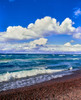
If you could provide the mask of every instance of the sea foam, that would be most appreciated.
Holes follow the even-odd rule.
[[[14,81],[10,81],[6,83],[3,83],[0,88],[0,91],[3,91],[11,89],[20,88],[21,87],[33,85],[39,83],[47,81],[53,79],[60,77],[64,77],[63,76],[72,74],[72,72],[68,71],[70,72],[66,71],[64,71],[62,72],[64,73],[60,72],[56,74],[54,73],[50,74],[40,75],[33,77],[22,79]],[[48,72],[50,72],[49,70]],[[56,72],[56,71],[55,70],[55,72]]]

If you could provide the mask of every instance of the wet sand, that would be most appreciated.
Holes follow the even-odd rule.
[[[61,78],[53,79],[49,81],[37,84],[32,86],[20,88],[19,89],[15,89],[2,92],[0,92],[0,100],[81,100],[81,70],[77,70],[79,71],[75,71],[74,74],[65,76]]]

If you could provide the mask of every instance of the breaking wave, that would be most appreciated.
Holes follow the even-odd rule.
[[[55,70],[47,69],[41,68],[43,69],[39,69],[27,70],[17,72],[13,72],[9,73],[9,72],[2,74],[0,74],[0,82],[7,81],[15,79],[22,78],[26,77],[33,76],[41,74],[46,74],[60,72],[65,70],[61,69],[63,70]]]
[[[7,80],[11,78],[8,77],[12,77],[12,79],[14,75],[17,76],[18,75],[21,79],[19,80],[14,81],[10,81],[6,83],[0,83],[1,84],[0,91],[5,91],[6,90],[18,88],[26,86],[28,86],[43,82],[53,79],[60,77],[64,77],[63,76],[72,74],[72,71],[68,71],[67,69],[67,71],[57,70],[43,70],[43,72],[41,73],[45,73],[45,72],[50,74],[43,74],[34,77],[26,78],[23,79],[23,77],[22,79],[21,76],[22,74],[23,76],[24,77],[24,74],[26,77],[27,73],[26,75],[27,70],[26,72],[24,71],[25,72],[21,71],[23,72],[19,72],[19,76],[17,73],[13,73],[12,75],[9,73],[7,73],[6,78]],[[35,74],[31,73],[33,74],[29,74],[29,76],[33,75],[37,75]],[[38,71],[37,74],[39,74]],[[58,72],[60,73],[55,73]]]

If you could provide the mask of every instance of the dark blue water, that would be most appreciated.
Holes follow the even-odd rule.
[[[72,70],[76,70],[81,68],[81,55],[79,54],[72,54],[74,55],[68,54],[69,55],[62,54],[64,55],[58,54],[53,55],[55,54],[0,54],[0,91],[5,90],[16,88],[19,88],[20,87],[32,85],[38,83],[49,80],[53,78],[61,77],[68,74],[72,74],[71,73]]]

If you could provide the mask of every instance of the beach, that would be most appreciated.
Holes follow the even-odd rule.
[[[0,100],[81,100],[81,70],[76,70],[78,71],[74,71],[72,75],[70,75],[64,76],[60,78],[52,79],[52,80],[37,84],[30,86],[28,86],[16,89],[9,90],[1,92],[0,93]]]

